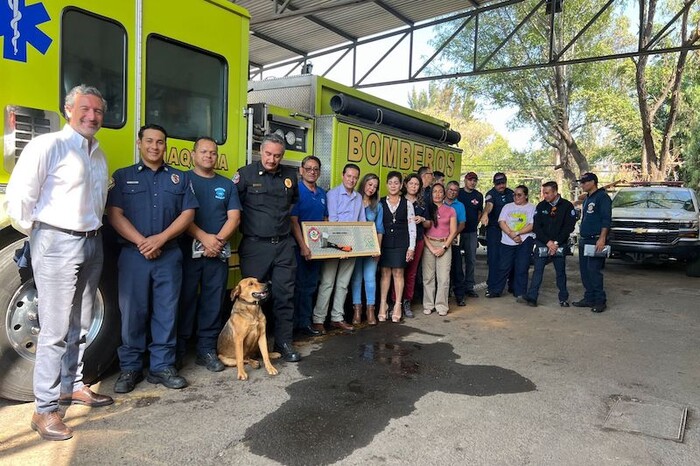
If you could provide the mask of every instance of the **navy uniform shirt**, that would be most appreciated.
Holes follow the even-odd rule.
[[[116,170],[113,176],[114,185],[109,192],[107,205],[121,208],[125,216],[138,231],[145,237],[161,233],[185,210],[198,208],[199,204],[194,194],[188,174],[164,164],[155,171],[140,162],[134,165]]]
[[[237,187],[238,193],[242,208],[241,230],[244,236],[270,237],[286,235],[290,234],[290,207],[299,200],[297,172],[295,168],[282,165],[273,173],[266,172],[259,160],[239,169],[233,180]]]
[[[503,206],[514,201],[514,191],[507,187],[502,193],[498,192],[495,187],[487,192],[484,200],[487,204],[489,202],[493,203],[493,207],[488,216],[489,220],[488,224],[488,228],[499,228],[498,221]]]
[[[232,210],[240,210],[241,207],[236,187],[230,179],[218,174],[211,178],[199,176],[193,171],[188,171],[192,185],[200,206],[195,215],[194,223],[203,231],[210,234],[217,234],[228,219],[228,212]]]
[[[599,236],[602,228],[610,228],[611,224],[612,206],[612,202],[605,189],[600,188],[585,198],[582,207],[582,219],[580,227],[580,234],[582,238],[589,238],[595,236]]]
[[[470,192],[461,189],[458,196],[458,200],[465,206],[466,212],[466,224],[462,233],[476,232],[479,219],[483,210],[483,196],[479,191],[475,189]]]

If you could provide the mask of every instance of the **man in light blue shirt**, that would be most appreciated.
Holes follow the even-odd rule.
[[[319,286],[317,301],[313,313],[313,328],[325,333],[324,323],[327,315],[331,295],[335,287],[335,292],[331,314],[331,326],[352,334],[354,327],[344,321],[344,305],[350,280],[354,269],[355,258],[346,258],[344,259],[326,259],[323,264],[321,274],[321,282]],[[328,219],[332,222],[362,222],[366,220],[363,204],[362,195],[354,190],[360,175],[360,168],[355,164],[349,163],[344,167],[343,172],[342,184],[328,191],[327,195]]]
[[[453,289],[455,297],[459,306],[464,306],[466,303],[465,299],[466,289],[464,289],[464,274],[462,254],[458,243],[452,245],[452,259],[450,273],[450,279]],[[453,207],[456,212],[458,234],[456,238],[460,238],[460,235],[465,228],[466,222],[466,209],[463,203],[457,199],[460,189],[458,181],[451,181],[447,184],[446,191],[445,204]]]

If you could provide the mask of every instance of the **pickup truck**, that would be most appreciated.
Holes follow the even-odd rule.
[[[620,187],[613,199],[612,208],[612,222],[608,240],[612,250],[610,256],[637,262],[655,262],[682,261],[686,263],[687,276],[700,277],[700,210],[697,197],[694,191],[677,183],[638,183],[633,185]]]

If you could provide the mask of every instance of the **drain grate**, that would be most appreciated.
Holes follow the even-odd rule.
[[[657,438],[672,440],[679,443],[683,441],[688,411],[687,407],[672,402],[661,400],[655,400],[647,401],[636,398],[621,396],[616,396],[603,425],[604,429],[614,430],[645,435]]]

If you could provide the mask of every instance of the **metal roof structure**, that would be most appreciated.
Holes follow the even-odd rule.
[[[263,79],[311,72],[311,64],[316,67],[313,72],[357,88],[477,75],[487,73],[528,69],[698,49],[699,41],[668,43],[667,37],[682,29],[680,23],[684,15],[699,8],[700,0],[687,0],[673,4],[668,0],[659,0],[671,11],[648,44],[640,38],[637,45],[622,47],[607,55],[581,53],[575,45],[577,40],[588,33],[600,17],[614,8],[625,10],[626,0],[599,0],[580,30],[566,30],[568,12],[565,0],[229,0],[247,9],[250,13],[249,75],[251,79]],[[517,63],[510,63],[501,56],[513,36],[530,27],[535,21],[544,22],[549,44],[542,55]],[[474,57],[459,69],[436,71],[441,52],[461,37]],[[499,35],[501,43],[492,49],[486,49],[482,37],[488,30]],[[435,43],[434,27],[455,31],[441,43]],[[640,12],[650,0],[638,0]],[[555,45],[555,37],[565,41]]]

